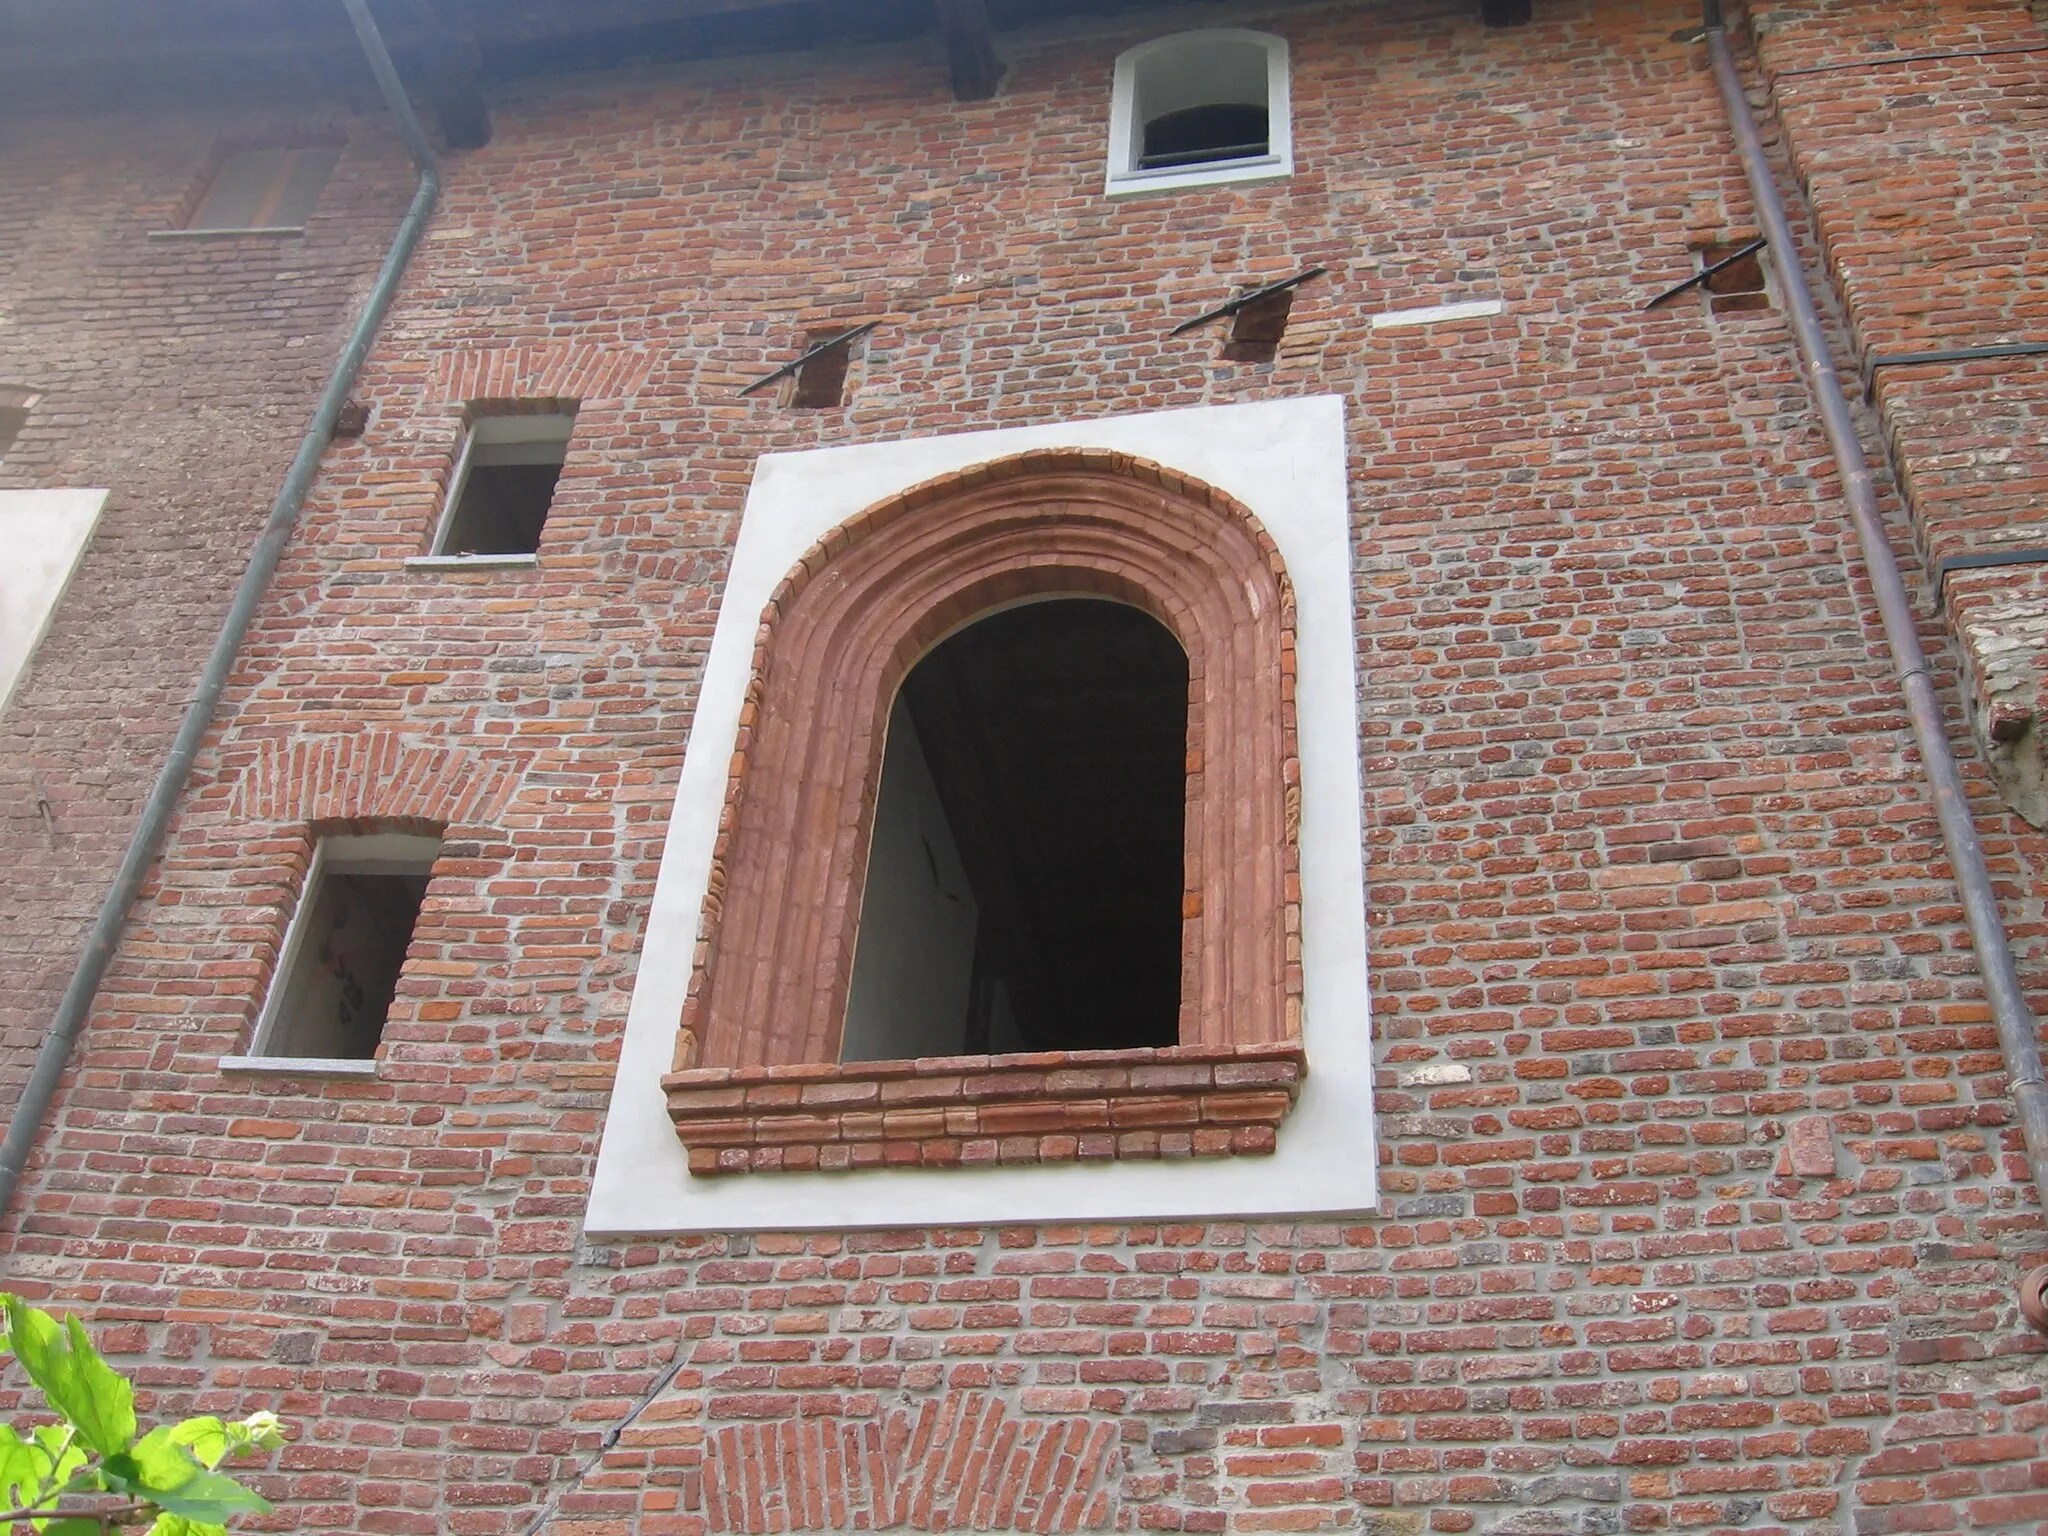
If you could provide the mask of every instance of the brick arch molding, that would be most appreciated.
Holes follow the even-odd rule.
[[[888,710],[909,668],[943,637],[995,608],[1032,597],[1085,593],[1134,604],[1166,624],[1188,652],[1190,681],[1180,1045],[1152,1051],[1064,1053],[1113,1075],[1126,1057],[1124,1082],[1086,1084],[1093,1097],[1059,1123],[1072,1132],[1096,1127],[1118,1156],[1117,1093],[1177,1083],[1177,1102],[1154,1110],[1211,1131],[1202,1151],[1255,1150],[1196,1099],[1223,1076],[1272,1096],[1277,1079],[1236,1081],[1235,1072],[1294,1067],[1281,1095],[1290,1103],[1300,1064],[1300,981],[1293,593],[1276,547],[1246,507],[1213,488],[1129,454],[1081,450],[1033,453],[976,467],[915,487],[848,520],[810,549],[773,594],[761,619],[671,1078],[670,1107],[698,1171],[818,1164],[711,1155],[720,1140],[762,1147],[761,1110],[915,1102],[933,1078],[1058,1065],[1026,1056],[918,1062],[892,1095],[871,1082],[893,1065],[837,1063]],[[887,1161],[959,1161],[963,1142],[998,1140],[986,1115],[876,1129]],[[812,1145],[846,1139],[843,1114],[785,1115],[806,1122]],[[1034,1098],[1013,1083],[995,1097]]]

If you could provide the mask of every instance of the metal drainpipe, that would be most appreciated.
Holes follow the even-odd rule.
[[[430,144],[410,104],[365,0],[341,0],[354,26],[371,69],[419,173],[419,184],[344,348],[333,369],[236,592],[177,733],[49,1029],[0,1146],[0,1224],[4,1220],[106,968],[187,779],[241,643],[289,539],[336,422],[427,223],[440,189],[440,176]]]
[[[1862,448],[1793,239],[1791,229],[1730,49],[1720,0],[1703,0],[1704,35],[1712,66],[1811,392],[1833,451],[1851,521],[1855,528],[1927,778],[1995,1024],[2038,1198],[2048,1203],[2048,1086],[2035,1023],[2025,999],[1922,646],[1905,583],[1885,531]],[[2029,1320],[2048,1330],[2048,1265],[2027,1275],[2021,1295]]]

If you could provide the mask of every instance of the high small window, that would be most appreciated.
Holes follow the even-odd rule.
[[[1114,78],[1107,190],[1111,195],[1283,177],[1292,171],[1287,49],[1283,39],[1251,31],[1220,29],[1181,34],[1144,44],[1118,57]]]
[[[536,553],[573,429],[574,413],[554,412],[546,414],[485,416],[475,422],[465,440],[454,471],[432,553],[438,555],[507,555]]]
[[[256,1056],[339,1061],[371,1059],[376,1052],[439,847],[438,838],[388,833],[321,838],[287,936],[251,1050]]]
[[[340,156],[336,146],[284,149],[244,150],[225,157],[185,227],[195,231],[296,231],[303,228]]]
[[[0,384],[0,459],[4,459],[26,426],[32,409],[40,398],[35,392],[15,386]]]

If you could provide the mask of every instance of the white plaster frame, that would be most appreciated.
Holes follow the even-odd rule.
[[[105,489],[62,489],[0,491],[0,539],[9,553],[0,562],[0,711],[4,711],[44,636],[69,585],[80,566],[109,494]]]
[[[1289,51],[1284,38],[1245,29],[1218,28],[1178,33],[1135,46],[1118,56],[1114,66],[1105,192],[1110,197],[1282,179],[1293,174]],[[1268,146],[1266,155],[1183,167],[1140,169],[1139,163],[1143,125],[1136,116],[1139,70],[1153,58],[1218,43],[1252,44],[1266,51]]]
[[[683,1232],[1359,1213],[1376,1207],[1357,677],[1343,398],[1319,396],[763,455],[747,498],[681,770],[585,1223],[592,1238]],[[1115,449],[1152,460],[1223,489],[1253,510],[1279,548],[1296,591],[1305,1033],[1310,1075],[1270,1158],[692,1177],[659,1083],[671,1062],[759,618],[772,591],[809,546],[839,523],[898,492],[941,475],[1037,448]]]

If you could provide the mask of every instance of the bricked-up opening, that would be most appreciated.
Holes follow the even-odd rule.
[[[829,409],[843,405],[851,361],[851,351],[856,342],[828,347],[804,363],[795,374],[791,399],[792,407],[799,409]],[[834,330],[807,337],[805,349],[815,348],[843,333]]]
[[[319,841],[252,1044],[252,1055],[319,1060],[366,1060],[377,1050],[439,848],[438,838],[387,833],[356,836],[328,836]]]
[[[1290,288],[1246,305],[1235,313],[1220,355],[1225,361],[1260,363],[1270,362],[1275,359],[1290,316],[1294,293]]]
[[[186,226],[191,230],[298,229],[304,226],[338,160],[339,148],[329,146],[285,149],[243,150],[226,155]]]
[[[433,553],[445,555],[533,554],[537,549],[574,428],[574,413],[485,415],[475,422],[467,435],[451,483]]]
[[[1716,314],[1768,309],[1769,303],[1765,274],[1760,252],[1753,251],[1706,278],[1702,284],[1711,312]],[[1695,248],[1702,272],[1741,251],[1751,240],[1706,243]]]
[[[797,562],[763,612],[666,1097],[693,1173],[1253,1154],[1271,1151],[1303,1076],[1293,596],[1273,542],[1238,502],[1156,464],[1101,450],[1048,450],[977,466],[890,499],[838,527]],[[1177,1005],[1171,1033],[1158,1029],[1159,962],[1137,967],[1153,990],[1108,988],[1094,1015],[1066,1016],[1061,992],[1033,1019],[1027,997],[1014,1027],[1043,1029],[1049,1049],[1005,1052],[990,998],[983,1053],[849,1061],[844,1030],[890,733],[941,759],[951,725],[919,718],[923,687],[903,688],[915,665],[956,634],[1002,652],[1011,625],[1074,621],[1074,599],[1100,624],[1120,624],[1119,604],[1154,621],[1158,708],[1182,677],[1182,762],[1168,770],[1166,715],[1146,734],[1150,774],[1179,776],[1183,832],[1177,868]],[[939,840],[899,850],[924,861],[928,898],[975,896],[974,937],[983,925],[975,860]],[[1141,928],[1160,920],[1156,894],[1118,876],[1104,899],[1142,902]],[[926,819],[971,839],[973,818],[940,804]],[[1053,955],[1041,969],[1081,969],[1074,955]],[[1007,612],[1043,605],[1052,612],[996,623]],[[956,955],[971,942],[961,921],[949,941]],[[933,763],[931,801],[951,770]],[[1079,829],[1046,834],[1071,848]]]
[[[1180,985],[1188,671],[1186,654],[1165,626],[1135,607],[1094,599],[1054,599],[1003,610],[959,630],[919,661],[905,680],[890,720],[842,1047],[844,1062],[1035,1050],[1085,1051],[1173,1045],[1177,1041]]]

